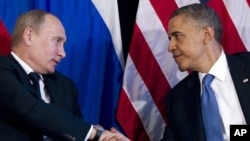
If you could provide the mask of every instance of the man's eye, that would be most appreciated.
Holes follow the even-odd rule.
[[[175,34],[174,37],[176,40],[180,40],[181,39],[183,35],[181,34]]]
[[[174,36],[175,38],[179,38],[180,36],[180,34],[175,34]]]
[[[58,44],[60,44],[61,40],[59,39],[55,39],[55,43]]]

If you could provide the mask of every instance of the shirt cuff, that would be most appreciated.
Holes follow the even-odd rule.
[[[84,141],[88,141],[88,137],[89,138],[91,134],[93,129],[93,125],[91,125],[91,128],[90,128],[88,133],[84,140]]]

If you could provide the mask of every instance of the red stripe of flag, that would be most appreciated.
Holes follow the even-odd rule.
[[[178,7],[175,2],[174,0],[150,0],[151,3],[154,8],[154,9],[156,12],[164,27],[167,32],[167,30],[168,22],[172,13],[174,12],[172,11],[175,11]]]
[[[130,101],[127,96],[126,92],[122,89],[121,91],[120,98],[118,104],[118,109],[116,115],[118,120],[125,132],[127,136],[135,141],[150,141],[149,137],[146,132],[143,125],[141,120],[137,113],[132,106]]]
[[[248,4],[249,8],[250,6],[250,0],[246,0]]]
[[[226,53],[233,54],[231,53],[240,52],[246,51],[246,49],[238,33],[234,24],[229,15],[223,2],[223,1],[214,0],[210,0],[208,4],[210,6],[215,9],[216,13],[217,12],[221,19],[223,27],[223,35],[222,40],[223,38],[223,47]]]
[[[162,71],[150,49],[150,48],[146,42],[138,26],[136,25],[134,29],[134,34],[132,38],[130,50],[129,55],[130,53],[131,59],[132,59],[137,70],[143,80],[149,91],[154,101],[154,102],[162,115],[163,119],[166,120],[166,105],[165,98],[167,90],[170,90],[171,88],[166,79]]]

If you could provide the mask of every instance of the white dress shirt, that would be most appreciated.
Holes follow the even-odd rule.
[[[230,125],[236,124],[240,125],[242,124],[246,124],[246,121],[241,108],[239,101],[232,78],[230,74],[228,64],[226,59],[226,55],[223,51],[220,56],[216,62],[209,71],[208,73],[214,75],[216,78],[212,81],[211,86],[215,94],[217,101],[219,109],[220,114],[222,119],[224,128],[224,132],[223,136],[225,141],[229,141],[230,139],[230,130],[229,132]],[[204,73],[199,73],[200,84],[201,83],[202,84],[203,77],[207,74]]]

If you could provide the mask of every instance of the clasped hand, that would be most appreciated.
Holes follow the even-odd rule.
[[[113,127],[109,130],[105,130],[102,134],[99,140],[100,141],[131,141],[116,129]]]

